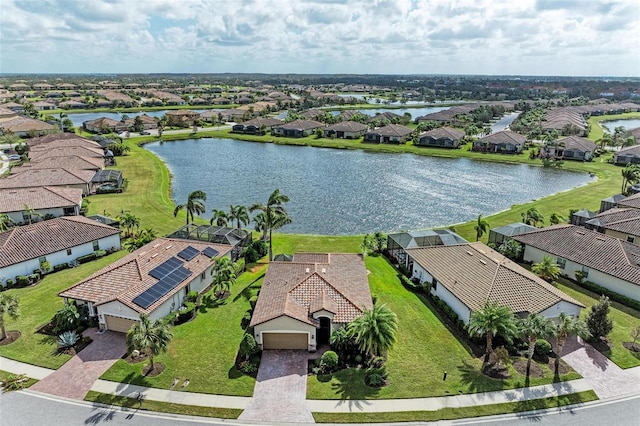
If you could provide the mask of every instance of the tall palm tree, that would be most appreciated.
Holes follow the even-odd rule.
[[[555,369],[555,375],[557,376],[559,371],[560,359],[563,348],[569,335],[575,334],[584,339],[590,338],[590,334],[583,320],[570,316],[563,312],[561,312],[554,324],[554,332],[557,342],[557,348],[555,361],[554,365]]]
[[[557,278],[561,272],[559,267],[552,257],[548,256],[544,256],[541,262],[535,263],[532,266],[531,271],[547,281],[550,281]]]
[[[267,239],[268,228],[266,220],[266,216],[264,212],[259,212],[253,219],[254,224],[255,222],[255,231],[263,233],[262,234],[262,238],[261,236],[262,241],[266,241]]]
[[[554,325],[552,321],[540,315],[534,313],[518,321],[518,333],[521,337],[526,339],[528,343],[528,357],[526,375],[527,379],[529,377],[531,361],[533,356],[537,340],[547,338],[553,334],[554,330]]]
[[[24,215],[27,219],[28,220],[28,224],[31,225],[34,217],[41,217],[42,215],[34,209],[32,208],[27,204],[25,204],[23,210],[24,208]]]
[[[169,343],[173,337],[168,325],[161,320],[157,320],[152,323],[146,314],[140,314],[140,321],[135,323],[127,333],[126,340],[129,351],[136,350],[147,353],[150,361],[150,371],[154,371],[154,356],[166,351]]]
[[[523,220],[523,223],[533,226],[537,226],[539,222],[540,223],[544,224],[544,217],[535,207],[531,207],[525,212],[520,214]]]
[[[225,211],[217,209],[212,209],[213,216],[210,221],[210,224],[223,227],[227,226],[228,222],[228,217]]]
[[[9,215],[2,213],[4,214],[0,214],[0,232],[5,231],[11,228],[11,224],[12,225],[16,223],[11,219]]]
[[[613,139],[610,133],[604,133],[602,137],[597,141],[600,145],[600,149],[602,149],[604,150],[607,145],[611,145],[613,143]]]
[[[123,212],[117,218],[120,223],[120,225],[124,227],[126,231],[125,235],[129,237],[133,236],[133,227],[139,229],[140,225],[140,219],[134,215],[130,212]]]
[[[249,212],[246,206],[240,205],[235,206],[230,204],[230,209],[228,217],[231,221],[236,220],[236,228],[240,228],[241,223],[246,226],[249,222]]]
[[[19,305],[19,301],[17,297],[3,292],[4,293],[0,293],[0,341],[3,340],[7,337],[5,328],[5,324],[4,319],[6,314],[14,320],[18,318],[20,314]]]
[[[236,280],[236,271],[233,263],[228,257],[223,257],[216,260],[212,271],[215,275],[213,281],[214,294],[217,294],[221,296],[235,284]]]
[[[397,328],[398,324],[397,316],[385,305],[374,304],[371,310],[365,309],[360,317],[351,322],[348,327],[349,333],[362,351],[367,353],[372,357],[384,355],[393,345],[396,341]]]
[[[549,223],[552,225],[554,225],[565,222],[566,220],[566,218],[560,214],[555,212],[553,213],[552,213],[549,219]]]
[[[630,164],[623,168],[621,172],[623,179],[621,193],[624,194],[627,192],[629,186],[631,186],[640,181],[640,166],[636,164]]]
[[[490,226],[488,222],[483,218],[481,214],[479,214],[477,218],[477,222],[474,228],[476,232],[476,241],[479,241],[479,237],[480,238],[489,230]]]
[[[269,236],[269,261],[273,260],[272,237],[272,230],[283,226],[291,222],[286,209],[281,205],[289,201],[289,197],[283,194],[281,194],[279,189],[275,189],[271,194],[266,204],[257,203],[248,208],[252,212],[258,210],[265,214],[265,226],[267,227]]]
[[[494,337],[500,335],[509,341],[516,335],[517,331],[514,315],[509,307],[500,305],[496,302],[492,303],[487,302],[483,308],[477,311],[472,312],[469,322],[467,325],[467,330],[470,336],[486,335],[486,353],[484,362],[486,363],[492,350],[492,342]]]
[[[174,217],[177,217],[177,214],[182,210],[186,210],[186,221],[187,225],[194,220],[194,214],[198,215],[204,213],[206,210],[203,202],[206,201],[206,193],[200,190],[195,190],[188,195],[187,203],[177,205],[174,210]]]

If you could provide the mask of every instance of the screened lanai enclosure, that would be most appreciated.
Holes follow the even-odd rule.
[[[466,244],[468,241],[449,229],[441,229],[439,230],[430,230],[403,232],[394,234],[389,234],[387,242],[387,250],[389,257],[405,267],[410,268],[406,249],[444,245]]]
[[[251,244],[252,240],[252,233],[243,229],[215,226],[189,224],[180,228],[166,237],[173,238],[202,241],[220,244],[232,245],[233,249],[231,251],[231,258],[234,262],[239,258],[244,248]]]

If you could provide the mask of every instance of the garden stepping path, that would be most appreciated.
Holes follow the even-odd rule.
[[[33,385],[30,389],[36,391],[74,399],[83,399],[99,377],[126,353],[125,334],[108,331],[98,335],[97,329],[93,328],[85,331],[83,335],[91,338],[93,342],[72,358],[60,368],[42,380]]]

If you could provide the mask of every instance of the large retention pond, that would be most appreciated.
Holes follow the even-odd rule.
[[[257,202],[266,203],[269,194],[277,187],[292,200],[286,206],[293,222],[280,231],[290,233],[337,235],[424,229],[472,220],[479,214],[488,215],[537,198],[585,184],[592,179],[587,173],[574,173],[524,165],[515,165],[458,159],[443,159],[407,154],[392,154],[372,153],[356,150],[325,149],[206,138],[163,143],[155,142],[144,146],[164,160],[172,174],[173,197],[178,204],[184,202],[189,192],[200,189],[208,193],[205,218],[211,218],[212,208],[228,210],[230,204],[250,205]]]

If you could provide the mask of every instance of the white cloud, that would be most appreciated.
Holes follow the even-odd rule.
[[[640,17],[633,0],[603,2],[588,0],[555,1],[425,0],[236,0],[232,2],[217,0],[91,0],[91,8],[82,0],[50,0],[36,9],[30,0],[3,0],[3,12],[0,18],[0,35],[2,54],[1,72],[284,72],[313,73],[326,72],[369,73],[469,73],[588,75],[640,75],[640,60],[638,56]]]

